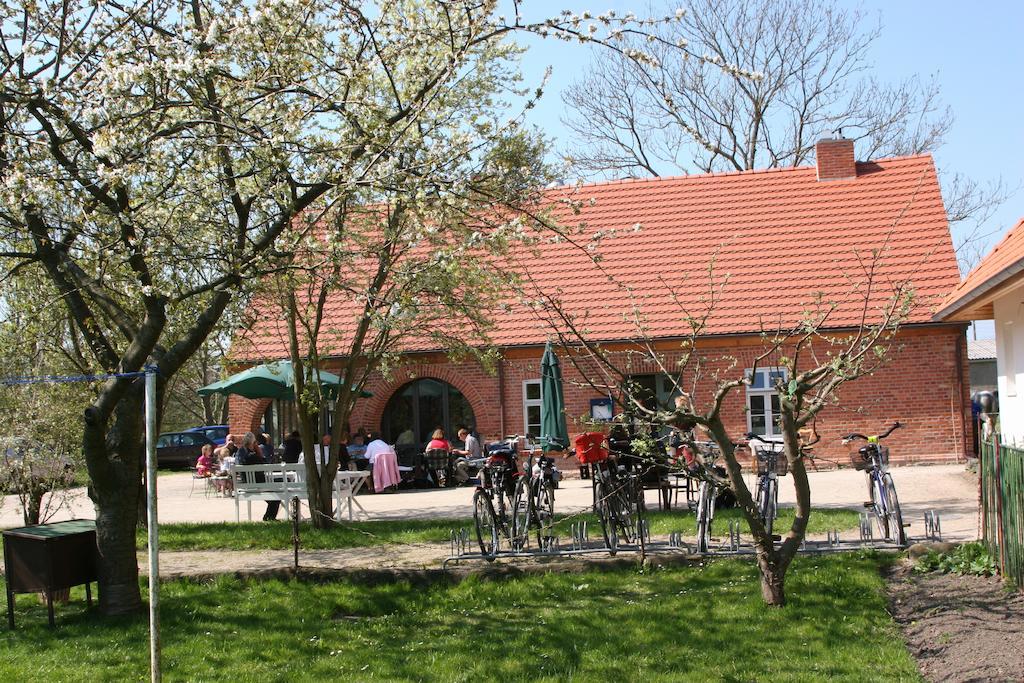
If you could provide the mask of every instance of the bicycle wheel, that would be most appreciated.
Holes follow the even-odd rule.
[[[493,560],[498,546],[498,532],[496,516],[489,496],[484,490],[477,490],[474,494],[473,500],[474,510],[474,519],[479,546],[483,555],[489,560]]]
[[[644,490],[639,480],[633,479],[633,498],[635,502],[635,518],[637,543],[643,551],[645,548],[647,540],[645,530],[645,526],[647,518],[647,511],[644,496]]]
[[[759,510],[765,530],[768,536],[772,536],[774,520],[776,515],[777,497],[778,493],[777,488],[777,483],[771,479],[766,477],[764,481],[764,485],[761,491],[761,505]]]
[[[612,556],[616,554],[618,546],[618,529],[617,518],[613,510],[614,506],[612,502],[613,494],[607,487],[605,481],[596,483],[595,492],[595,511],[599,518],[606,547]]]
[[[886,498],[889,510],[889,529],[893,533],[892,538],[898,545],[903,546],[907,545],[907,540],[900,506],[898,500],[895,487],[890,474],[887,473],[883,475],[883,482],[886,494]]]
[[[708,553],[710,545],[713,519],[714,497],[714,488],[709,482],[705,481],[700,484],[698,499],[697,512],[697,550],[701,553]]]
[[[619,536],[621,540],[628,544],[635,542],[636,532],[636,516],[635,512],[636,506],[633,494],[633,487],[629,479],[624,480],[620,479],[614,485],[614,491],[611,500]]]
[[[519,477],[515,489],[512,505],[512,518],[510,543],[513,550],[520,551],[528,546],[530,526],[533,519],[533,499],[531,493],[530,479],[524,477]]]
[[[554,511],[554,484],[548,480],[540,479],[536,485],[533,506],[537,532],[538,546],[543,548],[545,538],[552,535]]]
[[[874,513],[883,539],[890,539],[890,528],[889,509],[885,492],[883,488],[882,477],[872,477],[871,495]]]

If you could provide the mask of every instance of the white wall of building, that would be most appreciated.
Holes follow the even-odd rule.
[[[1005,441],[1024,445],[1024,290],[1017,289],[1002,296],[994,301],[994,323],[997,348],[997,363],[1000,421],[1001,432]]]

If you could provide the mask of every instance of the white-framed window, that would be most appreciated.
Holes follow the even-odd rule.
[[[541,434],[541,410],[542,396],[541,379],[525,380],[523,384],[523,405],[524,427],[523,433],[526,437],[528,443],[532,444],[537,442]]]
[[[748,430],[759,436],[771,439],[782,439],[779,396],[776,388],[779,383],[786,383],[788,375],[785,368],[774,367],[758,368],[755,373],[747,369],[747,375],[752,380],[746,391],[746,401]]]

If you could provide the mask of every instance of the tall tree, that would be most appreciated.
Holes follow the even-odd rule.
[[[437,348],[488,362],[490,314],[502,302],[513,274],[498,260],[512,245],[522,246],[535,237],[543,212],[537,210],[540,190],[554,177],[543,161],[545,146],[541,136],[511,128],[461,142],[458,133],[443,123],[404,141],[393,182],[341,202],[314,224],[317,237],[307,249],[297,245],[270,284],[261,308],[282,308],[245,336],[252,342],[269,333],[287,337],[298,396],[297,415],[306,455],[309,502],[315,526],[330,525],[333,483],[338,464],[339,440],[334,439],[328,460],[318,469],[314,455],[317,431],[314,418],[328,410],[328,397],[333,405],[333,425],[346,426],[359,394],[374,371],[388,371],[408,348]],[[465,99],[451,101],[461,116],[443,116],[445,121],[466,118],[488,105],[471,96],[470,88]],[[317,378],[326,361],[347,381],[336,390],[326,391]],[[444,158],[431,158],[432,139],[447,138]],[[483,70],[477,77],[485,81],[496,76]],[[478,89],[491,90],[495,84],[482,82]],[[284,330],[272,330],[274,316]],[[236,345],[244,352],[246,338]]]
[[[642,176],[796,166],[812,162],[815,142],[838,131],[856,141],[860,159],[925,153],[939,149],[953,122],[952,111],[942,104],[937,83],[914,76],[895,83],[882,82],[873,75],[871,50],[882,29],[859,10],[845,10],[833,1],[799,0],[694,0],[682,21],[662,27],[651,50],[656,60],[641,62],[602,52],[589,71],[568,89],[563,97],[571,112],[564,120],[576,138],[568,156],[583,174]],[[959,239],[963,260],[974,260],[972,244],[984,237],[977,228],[1010,193],[1001,181],[987,186],[950,173],[943,180],[949,221],[964,224]],[[666,44],[687,45],[688,53],[664,50]],[[705,59],[689,59],[689,53],[701,54]]]
[[[462,88],[483,58],[501,59],[515,49],[504,39],[518,30],[588,42],[591,35],[581,17],[566,15],[530,24],[517,15],[501,18],[494,3],[401,1],[360,5],[334,0],[141,0],[99,3],[88,0],[17,0],[0,5],[0,254],[16,277],[44,279],[52,290],[53,302],[66,308],[91,371],[123,375],[152,362],[159,366],[158,398],[162,409],[167,383],[202,345],[230,303],[263,273],[262,262],[297,216],[308,208],[370,185],[383,185],[395,173],[394,147]],[[110,614],[141,606],[135,540],[136,511],[140,497],[143,383],[135,377],[115,376],[106,381],[84,413],[83,445],[97,517],[101,609]],[[638,30],[636,21],[604,16],[609,46]],[[502,92],[476,92],[483,99],[503,97],[518,87],[517,70],[509,68]],[[467,138],[499,124],[484,118],[459,122]]]

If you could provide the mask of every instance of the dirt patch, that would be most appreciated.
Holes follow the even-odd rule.
[[[909,651],[916,659],[922,675],[929,681],[1024,681],[1024,595],[1006,590],[1001,579],[936,573],[914,574],[907,565],[892,569],[889,578],[889,598],[891,614],[903,631]]]

